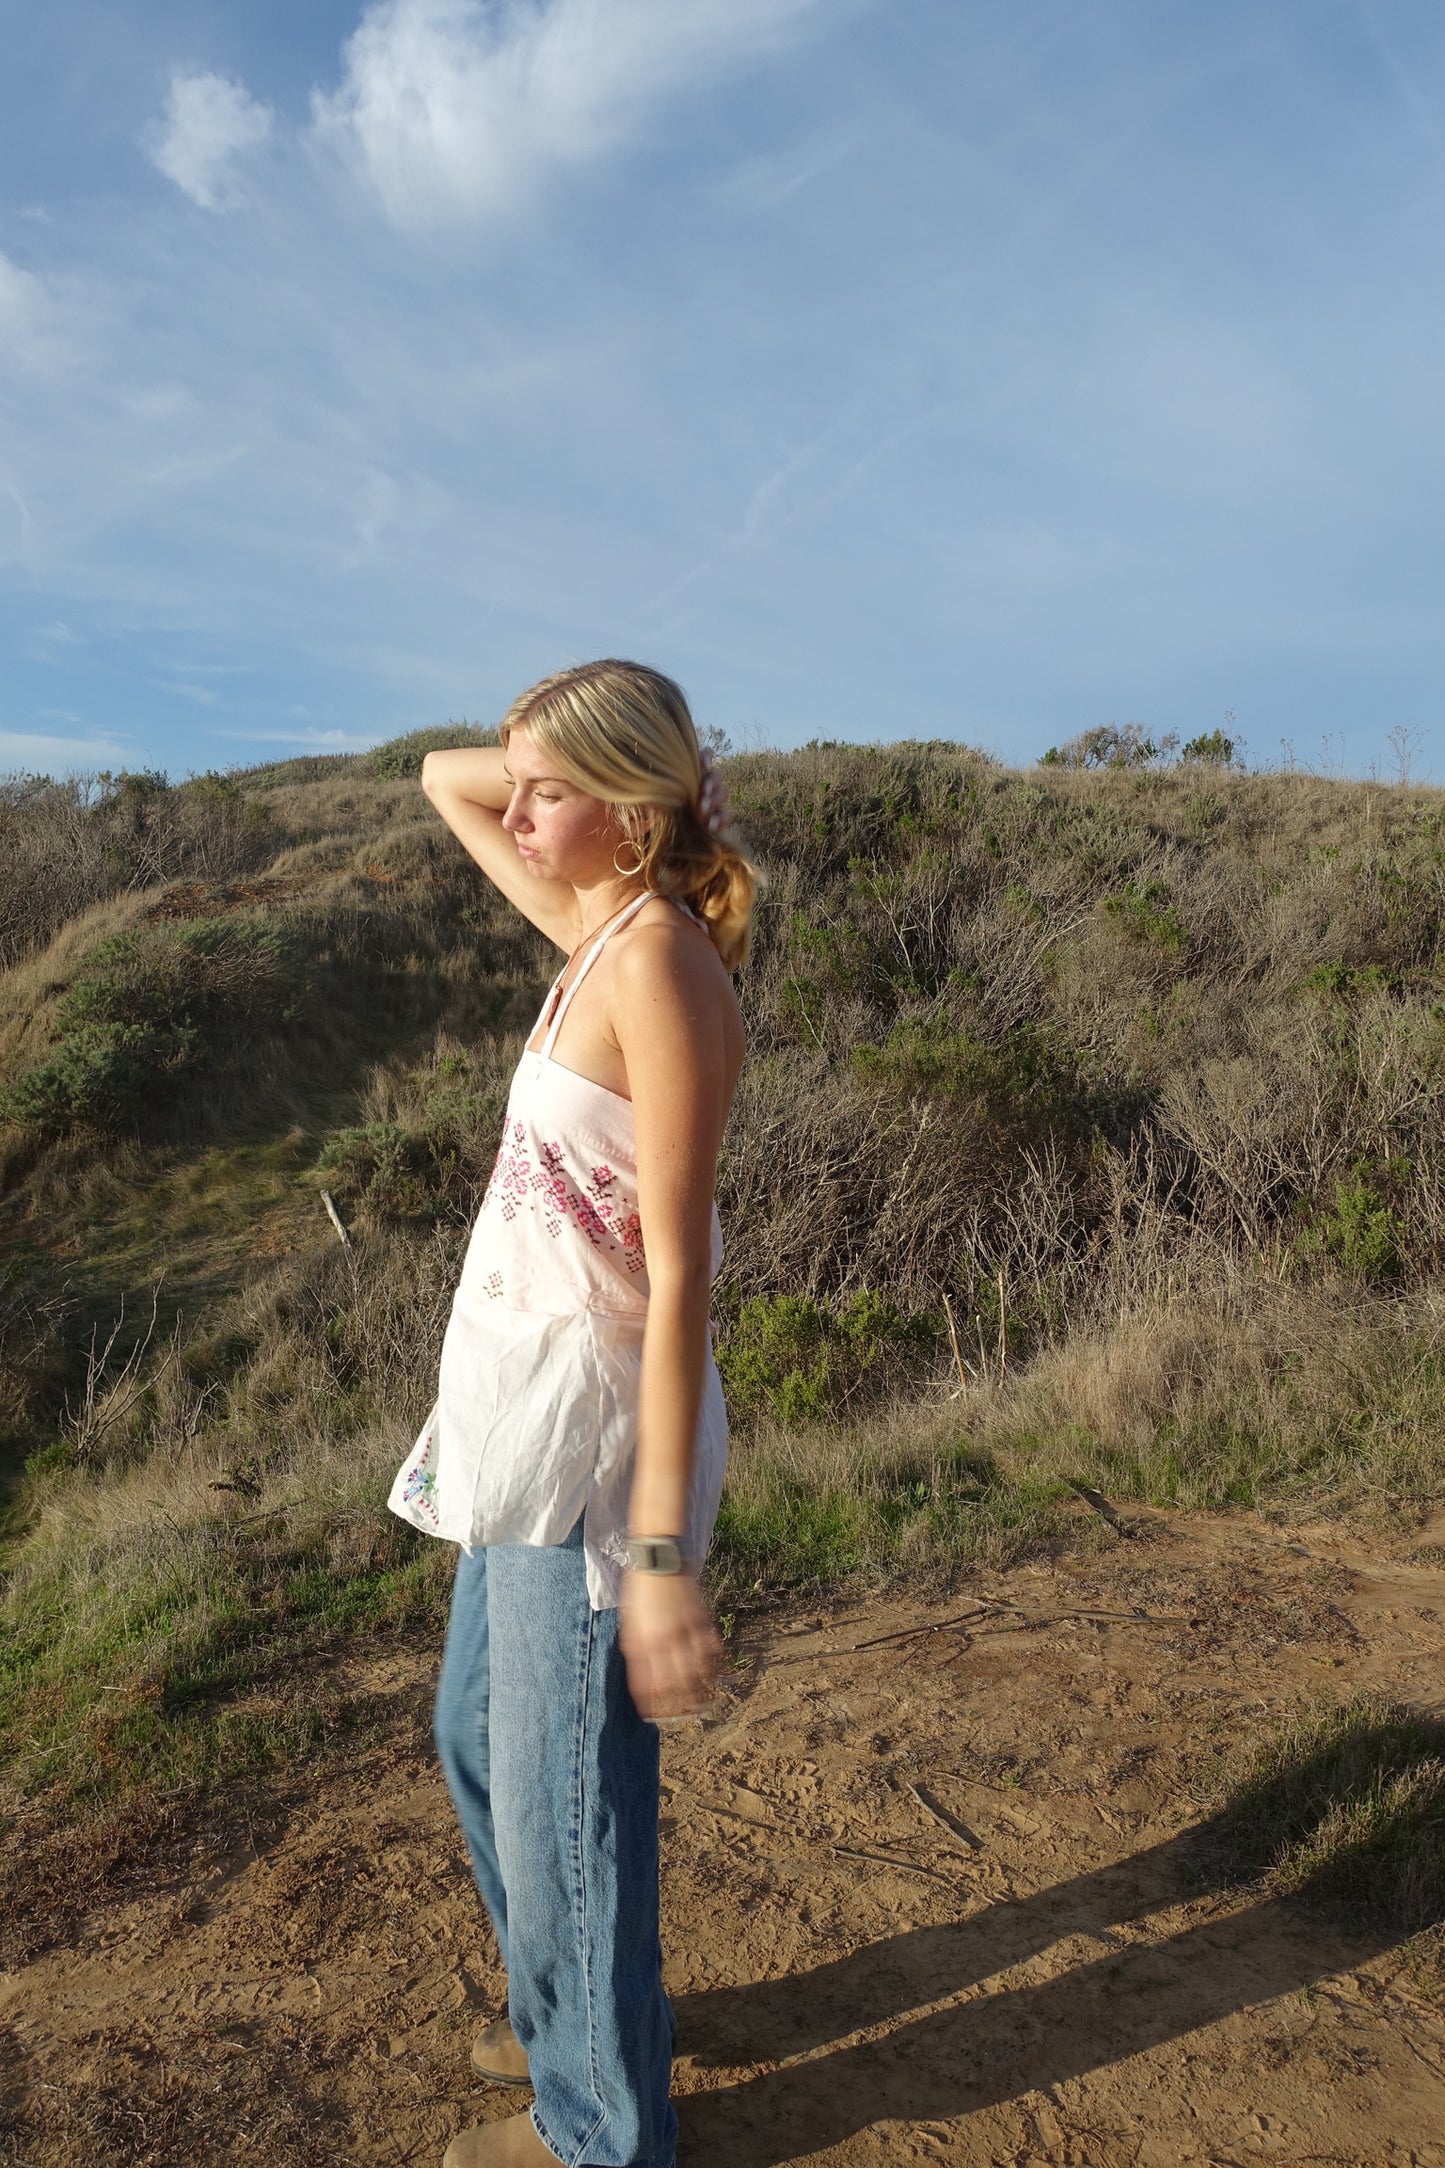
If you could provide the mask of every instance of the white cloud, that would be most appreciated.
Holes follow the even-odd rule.
[[[171,79],[163,121],[147,136],[144,146],[153,163],[203,209],[219,209],[236,199],[236,161],[266,141],[273,125],[270,109],[253,98],[242,83],[214,73],[189,75],[177,73]]]
[[[79,737],[0,729],[0,775],[23,773],[62,774],[86,771],[126,760],[128,751],[124,745],[108,735]]]
[[[0,362],[23,368],[36,367],[51,357],[54,347],[54,312],[48,291],[40,278],[0,252]]]
[[[372,0],[346,47],[340,87],[312,98],[316,133],[362,167],[395,223],[410,225],[506,213],[525,201],[548,172],[593,160],[623,140],[662,96],[775,48],[822,0],[493,0]]]

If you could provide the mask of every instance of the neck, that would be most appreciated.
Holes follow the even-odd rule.
[[[644,891],[644,884],[639,876],[618,877],[610,872],[607,877],[590,884],[574,882],[582,936],[584,940]]]

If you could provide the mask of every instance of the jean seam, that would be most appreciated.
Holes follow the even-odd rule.
[[[571,1829],[578,1932],[587,2018],[587,2052],[589,2081],[598,2111],[595,2121],[584,2134],[572,2159],[575,2167],[583,2159],[592,2140],[605,2123],[607,2112],[598,2070],[594,1983],[588,1928],[588,1910],[584,1836],[586,1816],[586,1750],[592,1662],[595,1650],[594,1613],[584,1591],[583,1625],[579,1638],[579,1667],[576,1728],[574,1736],[574,1773]]]

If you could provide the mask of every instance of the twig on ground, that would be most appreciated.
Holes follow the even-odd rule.
[[[953,1816],[922,1787],[905,1779],[905,1788],[921,1808],[944,1830],[973,1851],[983,1849],[982,1840]]]
[[[848,1650],[821,1652],[828,1654],[856,1653],[891,1643],[919,1638],[965,1624],[994,1609],[1017,1610],[1017,1606],[980,1599],[970,1612],[946,1619],[888,1633],[851,1645]]]
[[[1088,1485],[1073,1479],[1065,1478],[1069,1488],[1087,1504],[1120,1536],[1127,1539],[1133,1539],[1136,1533],[1135,1529],[1123,1520],[1117,1511],[1102,1493]]]
[[[351,1238],[342,1220],[337,1207],[329,1190],[321,1189],[320,1194],[322,1203],[343,1247],[348,1250],[352,1247]]]
[[[835,1855],[879,1862],[896,1868],[943,1882],[947,1886],[953,1886],[953,1878],[939,1871],[884,1852],[848,1846],[834,1843],[831,1848]]]

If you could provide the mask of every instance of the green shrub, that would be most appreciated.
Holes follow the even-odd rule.
[[[934,1360],[941,1328],[929,1317],[909,1317],[871,1291],[863,1290],[832,1305],[804,1296],[753,1297],[743,1302],[718,1348],[717,1358],[732,1414],[741,1421],[767,1413],[786,1426],[821,1420],[862,1399],[917,1378]]]
[[[505,1108],[505,1083],[500,1077],[473,1083],[465,1056],[443,1055],[433,1069],[407,1073],[399,1081],[398,1103],[390,1117],[339,1130],[326,1141],[316,1166],[333,1189],[383,1219],[420,1221],[471,1213],[491,1165]]]
[[[1131,940],[1155,945],[1174,955],[1182,954],[1188,944],[1188,936],[1162,882],[1139,883],[1130,879],[1122,891],[1104,898],[1104,908]]]
[[[1086,769],[1134,769],[1150,766],[1173,751],[1177,744],[1177,736],[1166,735],[1157,741],[1148,735],[1141,724],[1109,725],[1094,726],[1056,747],[1050,747],[1042,757],[1041,765]]]
[[[462,747],[496,746],[499,742],[495,729],[464,723],[422,728],[382,743],[362,756],[361,765],[365,773],[380,780],[395,781],[419,776],[426,753]]]
[[[1237,741],[1223,730],[1217,728],[1206,734],[1201,734],[1185,742],[1181,750],[1181,760],[1227,767],[1234,763]]]
[[[952,1031],[938,1019],[895,1023],[882,1045],[862,1044],[852,1051],[854,1073],[874,1087],[934,1098],[971,1102],[989,1122],[1015,1138],[1089,1128],[1095,1116],[1094,1102],[1057,1033],[1024,1025],[1007,1033],[998,1044],[989,1044],[969,1030]]]
[[[1336,1179],[1332,1207],[1315,1207],[1297,1241],[1298,1253],[1307,1258],[1329,1258],[1352,1278],[1371,1286],[1397,1281],[1404,1273],[1406,1236],[1403,1222],[1384,1191],[1399,1192],[1412,1172],[1409,1160],[1394,1160],[1375,1170],[1366,1162],[1356,1162],[1348,1179]]]
[[[1376,964],[1354,965],[1337,961],[1318,964],[1305,977],[1301,984],[1301,991],[1321,995],[1330,1001],[1346,1005],[1353,1000],[1397,996],[1403,990],[1400,975]]]
[[[112,938],[88,953],[56,1008],[54,1049],[0,1094],[0,1115],[54,1135],[78,1126],[110,1130],[142,1124],[177,1075],[201,1067],[234,1042],[239,1033],[273,1028],[290,1014],[299,990],[293,938],[271,921],[234,917],[148,927]]]

